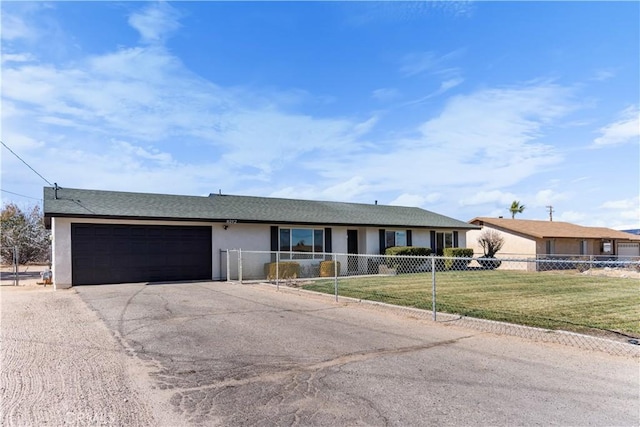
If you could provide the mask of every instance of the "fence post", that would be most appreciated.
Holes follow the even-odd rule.
[[[436,302],[436,269],[435,256],[432,255],[431,258],[432,281],[432,312],[433,321],[437,321]]]
[[[276,252],[276,285],[278,292],[279,290],[279,268],[280,252]]]
[[[242,259],[241,248],[239,248],[238,251],[238,271],[239,281],[242,285]]]
[[[334,268],[334,283],[335,301],[338,302],[338,276],[337,257],[335,253],[333,254]]]
[[[228,283],[231,279],[230,278],[230,260],[229,258],[230,254],[229,249],[226,249],[226,280]]]
[[[18,246],[14,246],[14,262],[15,286],[19,286],[19,251]]]

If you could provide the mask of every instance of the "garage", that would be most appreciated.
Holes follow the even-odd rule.
[[[211,227],[200,226],[125,225],[71,223],[72,284],[79,285],[148,282],[194,280],[210,280],[212,275],[212,240]]]
[[[640,243],[618,243],[618,258],[625,257],[636,257],[640,256]]]

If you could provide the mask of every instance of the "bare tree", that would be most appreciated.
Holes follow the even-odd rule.
[[[11,262],[13,255],[13,248],[18,248],[19,260],[21,264],[32,262],[45,262],[49,261],[50,246],[50,233],[44,226],[43,215],[38,204],[24,211],[13,202],[4,206],[0,214],[0,245],[2,248],[0,252],[3,262]]]
[[[497,231],[489,229],[484,229],[486,230],[482,231],[477,240],[483,249],[485,259],[486,258],[494,258],[496,253],[503,247],[504,243],[504,239],[502,235]]]

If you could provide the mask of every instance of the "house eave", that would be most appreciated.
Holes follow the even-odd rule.
[[[330,222],[288,221],[245,219],[232,219],[238,224],[256,224],[279,225],[296,225],[313,226],[358,227],[385,228],[403,228],[437,230],[467,230],[480,229],[480,227],[469,224],[469,226],[444,226],[422,225],[398,224],[365,223],[343,222]],[[232,218],[214,218],[180,217],[144,216],[110,215],[86,214],[52,213],[50,212],[44,215],[45,224],[46,228],[51,229],[51,218],[58,218],[97,219],[104,220],[133,221],[156,221],[179,222],[200,222],[216,224],[221,223],[225,223]]]

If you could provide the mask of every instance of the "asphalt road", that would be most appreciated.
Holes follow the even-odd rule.
[[[311,298],[278,291],[264,285],[244,285],[217,283],[88,286],[74,288],[83,300],[98,314],[134,357],[150,367],[147,380],[156,397],[155,411],[171,411],[173,416],[189,425],[355,425],[388,426],[446,425],[567,425],[636,426],[640,424],[640,375],[638,359],[615,356],[552,344],[543,344],[444,325],[354,304],[339,304],[325,298]]]

